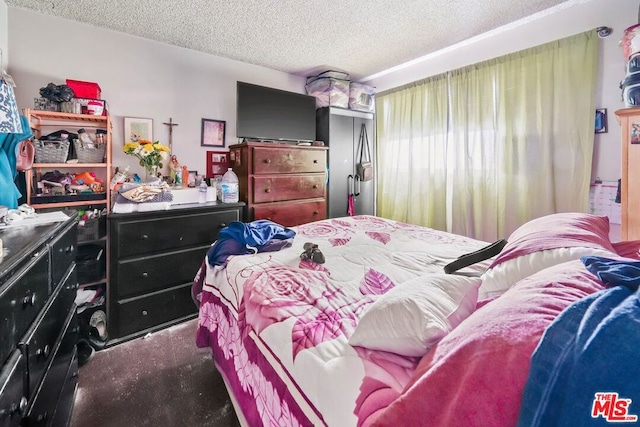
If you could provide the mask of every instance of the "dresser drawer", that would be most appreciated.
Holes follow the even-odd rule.
[[[44,249],[38,253],[20,270],[10,280],[0,287],[0,361],[4,361],[15,347],[20,339],[46,303],[49,291],[49,274],[48,251]]]
[[[68,369],[63,389],[62,389],[53,419],[52,426],[69,426],[72,414],[76,389],[78,384],[78,372],[77,348],[75,348],[73,354],[72,359]]]
[[[163,251],[213,243],[217,238],[218,232],[232,221],[240,220],[237,209],[194,214],[189,214],[179,217],[172,217],[152,219],[146,219],[118,222],[116,228],[117,259],[140,255],[146,255]]]
[[[58,284],[67,271],[71,263],[76,259],[77,253],[77,226],[75,225],[69,228],[66,232],[55,239],[51,244],[50,252],[51,262],[52,287]]]
[[[255,205],[253,210],[254,220],[266,219],[287,227],[291,227],[320,220],[326,219],[326,203],[323,198],[322,200],[316,200],[300,202],[284,202],[272,203],[261,205]]]
[[[134,298],[117,302],[117,323],[116,327],[117,335],[121,337],[127,335],[190,315],[197,313],[197,308],[191,296],[191,283],[178,286],[143,296],[145,297]]]
[[[253,203],[260,203],[301,199],[321,198],[325,198],[325,186],[326,178],[324,174],[317,174],[315,175],[290,175],[268,176],[255,176],[253,179]]]
[[[206,245],[191,249],[181,251],[171,252],[165,254],[122,261],[118,261],[117,280],[114,288],[116,299],[130,297],[165,288],[192,282],[210,246]]]
[[[15,350],[0,371],[0,427],[19,426],[23,414],[27,405],[27,399],[24,392],[24,381],[25,365],[23,355],[17,350]]]
[[[31,396],[40,382],[45,371],[59,335],[65,325],[67,315],[73,305],[77,288],[75,264],[63,282],[55,289],[47,306],[25,335],[24,339],[20,341],[19,346],[26,360],[28,371],[28,386],[29,393]]]
[[[36,426],[45,426],[52,425],[52,420],[62,391],[64,387],[66,378],[75,353],[76,345],[78,338],[78,329],[74,306],[66,318],[61,338],[56,344],[50,365],[49,365],[44,378],[35,392],[35,396],[32,401],[27,412],[26,423],[29,427]]]
[[[253,174],[291,173],[316,172],[326,172],[326,150],[303,149],[291,147],[253,147]]]

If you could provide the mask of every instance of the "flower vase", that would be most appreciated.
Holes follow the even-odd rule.
[[[150,183],[157,182],[158,180],[157,174],[158,170],[158,168],[154,166],[149,166],[145,167],[145,173],[144,182],[146,183]]]

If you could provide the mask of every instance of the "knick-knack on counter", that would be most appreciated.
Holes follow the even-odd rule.
[[[182,168],[182,186],[184,187],[188,187],[188,179],[189,173],[188,169],[186,165],[183,165]]]

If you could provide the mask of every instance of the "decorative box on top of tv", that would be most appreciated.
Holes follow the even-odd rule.
[[[374,112],[375,108],[375,88],[359,83],[351,82],[349,90],[349,108],[355,110],[367,112]]]
[[[349,104],[349,74],[335,71],[326,71],[315,76],[308,77],[305,88],[308,95],[313,95],[316,99],[316,108],[331,106],[344,108],[348,108]]]

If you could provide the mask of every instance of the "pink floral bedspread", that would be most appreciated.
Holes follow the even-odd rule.
[[[368,425],[377,413],[397,398],[417,366],[420,359],[350,346],[347,342],[364,310],[380,296],[395,286],[422,275],[442,272],[444,265],[461,255],[482,248],[486,243],[439,231],[370,216],[357,216],[325,220],[296,227],[297,234],[292,247],[276,252],[230,257],[226,268],[212,267],[204,263],[196,278],[202,289],[197,340],[198,347],[211,347],[216,365],[221,372],[246,424],[287,426],[304,425]],[[300,259],[305,241],[318,244],[326,259],[324,265]],[[475,266],[481,273],[488,263]]]

